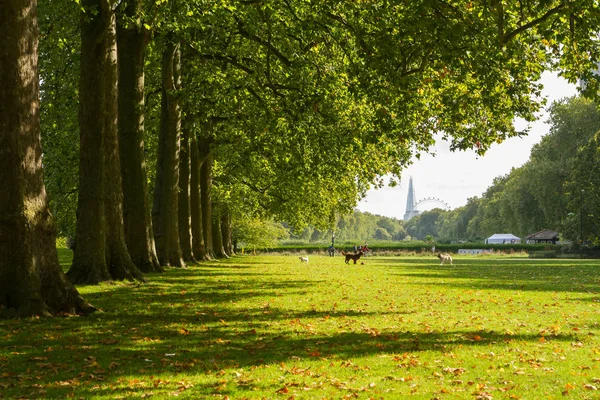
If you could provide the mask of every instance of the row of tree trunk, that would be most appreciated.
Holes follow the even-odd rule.
[[[141,0],[129,1],[118,22],[111,0],[83,0],[81,4],[86,9],[99,10],[94,15],[86,14],[81,20],[81,37],[82,41],[80,91],[80,189],[73,265],[67,274],[74,283],[93,283],[113,279],[143,280],[142,272],[161,272],[164,266],[185,267],[186,263],[228,256],[223,244],[220,215],[213,218],[211,201],[213,157],[210,140],[196,140],[193,121],[188,117],[183,125],[180,97],[182,74],[180,44],[170,35],[165,35],[162,56],[162,94],[157,167],[152,209],[149,205],[144,153],[144,56],[149,37],[140,20]]]
[[[56,232],[47,197],[43,178],[42,157],[40,133],[38,53],[37,0],[8,0],[0,2],[0,77],[3,86],[0,92],[0,191],[0,317],[44,315],[53,315],[61,313],[86,313],[95,310],[79,294],[63,273],[56,252]]]
[[[144,280],[142,272],[162,271],[162,265],[185,267],[185,262],[224,256],[231,236],[230,221],[225,213],[213,219],[211,197],[213,155],[210,140],[196,140],[192,120],[181,129],[181,110],[177,94],[181,84],[180,44],[167,39],[163,54],[163,80],[159,156],[154,201],[150,212],[144,154],[144,54],[148,38],[139,19],[141,0],[127,2],[122,23],[117,24],[113,0],[81,0],[81,7],[95,12],[81,14],[80,125],[80,171],[76,234],[73,263],[67,275],[73,283],[94,283],[114,279]],[[79,294],[63,273],[57,257],[55,242],[56,235],[43,180],[42,153],[40,144],[37,6],[37,0],[7,0],[0,3],[0,78],[4,84],[0,94],[0,206],[0,316],[54,315],[58,313],[86,313],[95,310]]]

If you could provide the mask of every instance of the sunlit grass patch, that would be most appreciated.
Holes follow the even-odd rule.
[[[86,298],[104,311],[91,316],[0,321],[0,395],[9,398],[108,398],[157,397],[254,399],[267,398],[420,398],[597,398],[600,376],[599,303],[597,265],[593,260],[536,260],[511,258],[456,257],[454,266],[441,266],[435,257],[367,257],[362,265],[345,265],[341,257],[310,256],[310,264],[302,263],[294,256],[243,256],[149,275],[147,284],[123,282],[77,287]],[[61,251],[61,261],[67,269],[71,252]]]

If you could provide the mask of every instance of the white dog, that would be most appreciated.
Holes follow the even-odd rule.
[[[305,262],[308,263],[309,261],[309,260],[308,256],[304,257],[300,256],[299,258],[301,262]]]
[[[452,264],[453,266],[453,261],[451,255],[447,253],[441,254],[442,253],[438,253],[438,257],[441,261],[440,265],[442,265],[449,262],[451,266]]]

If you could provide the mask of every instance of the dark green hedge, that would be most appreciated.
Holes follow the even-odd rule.
[[[458,249],[492,249],[496,251],[510,252],[513,251],[517,252],[550,251],[561,251],[561,245],[541,244],[494,244],[472,243],[464,243],[462,244],[435,244],[436,252],[441,252],[458,253]],[[402,251],[417,252],[430,251],[433,244],[421,242],[390,242],[388,243],[377,243],[369,244],[369,248],[374,252],[381,251]],[[285,244],[266,251],[277,252],[298,251],[313,252],[326,251],[330,244]],[[340,245],[336,244],[336,249],[350,251],[354,248],[354,243],[344,243]]]

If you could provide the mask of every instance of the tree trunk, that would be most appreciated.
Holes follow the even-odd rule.
[[[0,316],[7,317],[47,316],[62,313],[87,313],[95,310],[79,294],[63,273],[57,257],[55,239],[55,226],[50,212],[43,178],[42,153],[40,145],[37,0],[7,0],[0,3],[0,81],[2,85],[0,92],[0,209]]]
[[[126,248],[123,221],[123,198],[117,132],[118,109],[117,102],[117,81],[116,20],[112,2],[107,0],[87,0],[80,3],[85,10],[95,10],[95,13],[82,13],[81,31],[80,120],[80,185],[76,241],[73,263],[68,273],[69,278],[76,283],[97,283],[105,280],[116,279],[143,280],[142,274],[132,261]]]
[[[153,224],[157,254],[161,265],[170,265],[176,267],[185,267],[179,242],[178,211],[179,152],[180,148],[181,114],[176,92],[180,89],[180,60],[179,45],[167,39],[162,57],[162,97],[159,147],[153,209]]]
[[[225,207],[221,215],[221,228],[223,245],[225,252],[229,257],[235,254],[233,244],[232,236],[232,232],[231,215],[227,207]]]
[[[201,177],[200,181],[201,185],[201,210],[202,208],[203,233],[205,248],[205,252],[209,258],[214,258],[212,231],[212,172],[213,156],[209,148],[209,144],[208,140],[203,140],[199,142],[200,154],[206,154],[206,158],[201,167]]]
[[[105,174],[106,204],[105,209],[107,220],[107,238],[109,271],[113,279],[144,280],[142,273],[132,261],[126,245],[123,215],[123,190],[119,152],[118,127],[118,77],[116,31],[116,16],[113,12],[107,39],[108,49],[106,69],[106,109],[104,121],[105,131],[104,151],[106,152],[105,163]]]
[[[108,22],[104,11],[100,11],[94,17],[81,13],[81,64],[79,88],[80,102],[79,118],[80,122],[80,167],[76,235],[73,263],[68,273],[70,280],[79,283],[96,283],[111,279],[106,262],[106,250],[105,235],[107,230],[104,208],[104,197],[105,193],[103,167],[104,163],[102,114],[104,98],[102,77],[105,66],[106,41],[102,36]],[[100,1],[86,0],[81,3],[82,7],[91,8]]]
[[[201,261],[208,260],[205,250],[205,246],[203,234],[202,208],[201,205],[201,189],[200,180],[201,168],[204,158],[201,158],[198,148],[198,144],[196,139],[196,135],[193,132],[190,139],[191,176],[190,183],[190,206],[192,238],[192,246],[193,254],[196,260]]]
[[[192,250],[191,213],[190,212],[191,202],[190,198],[191,164],[191,156],[190,158],[191,146],[190,138],[191,134],[190,119],[187,115],[183,122],[181,140],[179,182],[179,216],[178,220],[179,226],[179,234],[180,244],[184,260],[190,262],[196,262]]]
[[[142,272],[160,272],[164,271],[158,262],[155,246],[151,220],[151,210],[148,197],[147,178],[144,157],[144,116],[145,111],[144,90],[144,64],[147,35],[140,20],[142,0],[132,0],[126,4],[123,15],[117,22],[117,35],[119,67],[119,117],[118,121],[119,143],[124,202],[123,211],[126,244],[132,260]]]
[[[213,239],[213,247],[214,253],[217,258],[228,258],[223,245],[223,238],[221,228],[221,216],[222,212],[221,208],[219,204],[215,204],[213,207],[212,231]]]

